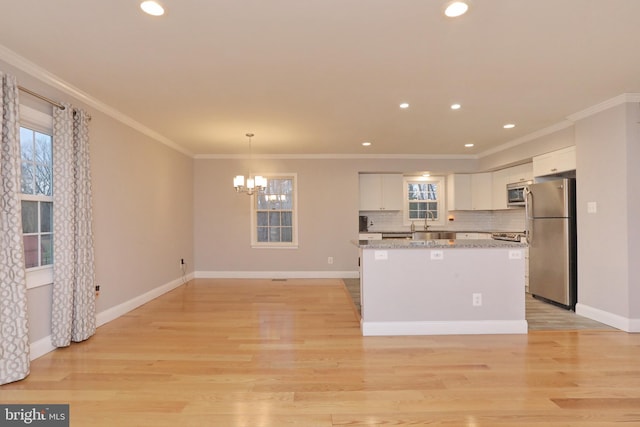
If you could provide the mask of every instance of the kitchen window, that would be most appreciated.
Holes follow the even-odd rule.
[[[404,222],[406,226],[412,223],[423,222],[426,220],[429,225],[444,225],[444,177],[404,177]]]
[[[53,188],[53,171],[52,156],[53,152],[52,123],[52,116],[21,105],[20,147],[21,151],[21,195],[23,235],[25,266],[27,273],[27,286],[30,288],[52,283],[53,279],[53,200],[52,196]]]
[[[264,175],[267,180],[267,186],[265,192],[254,195],[254,211],[252,217],[252,247],[297,248],[297,178],[296,174],[279,174],[277,175]]]

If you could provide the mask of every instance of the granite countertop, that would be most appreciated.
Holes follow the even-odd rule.
[[[484,230],[480,231],[476,230],[457,230],[441,229],[433,227],[429,227],[428,231],[433,232],[440,232],[463,233],[482,233],[486,234],[499,233],[519,233],[524,234],[524,231],[521,230],[517,231],[495,230]],[[410,231],[362,231],[359,233],[368,233],[381,234],[394,235],[392,234],[405,235],[413,233]],[[416,232],[420,232],[424,231],[422,228],[416,228]]]
[[[523,242],[516,242],[488,239],[456,239],[448,240],[444,239],[428,240],[394,239],[387,239],[383,240],[358,240],[352,242],[361,249],[404,249],[445,248],[526,248],[527,244]]]

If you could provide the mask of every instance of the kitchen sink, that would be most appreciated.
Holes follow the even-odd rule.
[[[425,231],[416,231],[412,233],[412,240],[424,240],[447,239],[456,239],[456,232]]]

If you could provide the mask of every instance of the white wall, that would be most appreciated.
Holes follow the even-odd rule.
[[[577,121],[575,127],[577,163],[578,284],[578,313],[628,331],[640,331],[640,312],[638,308],[640,287],[637,262],[639,229],[638,208],[638,183],[640,176],[636,164],[639,157],[638,104],[624,103],[588,116]],[[587,205],[590,201],[597,203],[597,213],[587,213]]]
[[[100,312],[129,300],[180,277],[182,273],[179,265],[180,259],[184,257],[188,271],[193,271],[193,159],[147,137],[137,131],[101,114],[92,113],[91,131],[94,204],[94,226],[96,258],[96,278],[101,287],[96,310]]]
[[[637,164],[640,159],[640,103],[627,104],[627,154],[626,158],[628,214],[627,218],[626,231],[629,246],[628,255],[630,261],[629,272],[630,291],[629,296],[629,314],[631,319],[640,319],[640,261],[640,217],[640,169]],[[640,325],[638,325],[636,331],[640,331]]]
[[[254,159],[252,171],[256,173],[294,172],[298,175],[299,220],[299,249],[251,249],[250,244],[250,198],[242,194],[236,194],[232,186],[232,177],[249,169],[245,161],[230,159],[196,159],[194,185],[195,213],[194,236],[196,261],[195,269],[203,274],[229,276],[226,272],[241,275],[245,272],[287,272],[292,275],[296,272],[319,272],[329,277],[335,272],[340,277],[346,277],[342,272],[357,274],[357,248],[349,241],[357,239],[359,207],[358,194],[358,173],[363,171],[394,172],[428,170],[467,170],[475,168],[475,160],[454,160],[348,159]],[[334,258],[333,266],[326,263],[329,256]]]
[[[141,302],[144,296],[166,286],[180,281],[182,274],[178,264],[181,257],[187,261],[187,274],[193,270],[193,159],[151,139],[128,126],[37,79],[31,75],[0,60],[0,69],[16,76],[19,84],[54,100],[68,102],[88,110],[92,117],[89,129],[92,168],[95,258],[97,283],[101,285],[101,293],[96,302],[98,314],[107,312],[120,313],[132,308],[131,301]],[[49,344],[51,301],[51,285],[28,290],[30,343],[37,343],[38,351],[47,349]],[[25,103],[42,111],[51,111],[51,106],[22,93]]]
[[[579,282],[578,299],[580,303],[628,318],[628,297],[629,293],[628,270],[627,233],[622,231],[622,225],[627,223],[628,207],[627,201],[626,122],[625,106],[621,105],[576,122],[577,196],[578,245],[579,266],[578,277]],[[597,202],[597,214],[588,214],[586,206],[588,202]]]

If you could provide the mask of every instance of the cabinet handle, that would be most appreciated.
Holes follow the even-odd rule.
[[[557,168],[552,168],[551,171],[553,172],[557,171]]]

